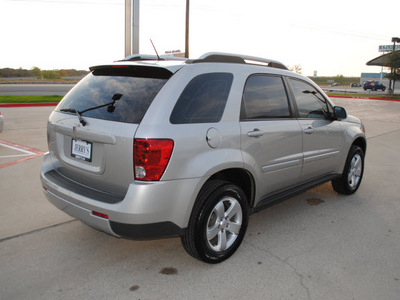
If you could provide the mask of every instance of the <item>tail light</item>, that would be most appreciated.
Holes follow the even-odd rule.
[[[170,159],[174,145],[173,141],[169,139],[134,139],[134,166],[135,178],[136,180],[151,181],[157,181],[160,179],[166,168]]]

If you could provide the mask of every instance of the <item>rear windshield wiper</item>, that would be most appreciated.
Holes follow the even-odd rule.
[[[63,108],[65,109],[61,109],[60,111],[65,112],[76,113],[78,117],[80,123],[84,126],[88,123],[83,119],[83,118],[81,114],[82,114],[82,112],[71,108]]]
[[[86,112],[108,106],[106,110],[110,113],[114,112],[115,108],[115,105],[116,101],[120,100],[123,95],[124,94],[115,93],[112,98],[113,101],[112,102],[97,106],[93,107],[80,111],[77,110],[72,108],[65,108],[60,110],[60,111],[65,112],[76,113],[78,117],[80,123],[84,126],[88,123],[83,119],[82,114]]]

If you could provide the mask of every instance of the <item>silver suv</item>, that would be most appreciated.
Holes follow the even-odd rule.
[[[319,87],[307,78],[289,71],[281,62],[261,58],[221,53],[208,53],[196,60],[175,60],[159,57],[135,55],[115,63],[93,67],[88,75],[68,93],[50,116],[48,123],[48,140],[49,152],[45,155],[41,172],[41,179],[45,194],[51,203],[68,214],[95,228],[117,237],[140,239],[180,236],[184,247],[191,256],[208,263],[219,263],[232,255],[243,241],[250,214],[290,196],[330,180],[334,190],[343,194],[352,194],[358,189],[363,175],[366,140],[363,126],[359,119],[347,115],[344,108],[335,106]]]

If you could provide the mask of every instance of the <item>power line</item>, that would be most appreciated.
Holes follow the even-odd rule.
[[[124,5],[123,0],[120,1],[120,3],[118,3],[107,1],[97,1],[99,0],[93,1],[83,1],[63,0],[7,0],[10,2],[39,2],[44,3],[61,4],[59,3],[66,4],[94,4],[113,5]]]

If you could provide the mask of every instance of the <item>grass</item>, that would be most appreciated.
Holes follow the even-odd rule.
[[[0,95],[0,104],[7,103],[56,103],[60,102],[63,96],[57,95]],[[351,97],[362,98],[375,98],[396,99],[400,99],[400,95],[375,94],[367,94],[345,93],[328,93],[328,96],[334,97],[337,96]]]
[[[56,95],[0,95],[0,103],[56,103],[60,102],[63,97],[64,96]]]

